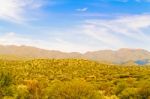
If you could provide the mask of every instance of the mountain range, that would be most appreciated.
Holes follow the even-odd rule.
[[[8,57],[12,59],[16,57],[19,58],[48,58],[53,59],[53,58],[57,59],[68,58],[80,58],[92,60],[96,61],[112,63],[117,64],[137,64],[141,65],[148,64],[150,63],[150,52],[146,50],[142,49],[132,49],[124,48],[117,50],[108,50],[90,51],[85,53],[73,52],[70,53],[58,51],[52,50],[47,50],[34,47],[28,46],[23,46],[7,45],[9,46],[0,45],[0,54],[1,58],[8,58]]]

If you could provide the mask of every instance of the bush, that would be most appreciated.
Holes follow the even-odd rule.
[[[119,96],[120,98],[121,99],[140,99],[136,97],[138,96],[137,89],[135,88],[127,88],[125,89],[121,92]]]
[[[138,92],[140,99],[149,99],[150,97],[150,82],[145,82],[142,84],[141,85]]]
[[[47,99],[102,99],[102,97],[100,93],[98,93],[98,91],[90,84],[82,80],[73,80],[69,82],[58,82],[60,81],[55,82],[52,86],[48,88],[48,94]]]
[[[1,71],[0,74],[0,99],[5,96],[12,96],[13,94],[11,86],[12,82],[12,78],[10,74],[11,73],[9,73],[5,71]]]
[[[127,88],[127,84],[126,83],[122,81],[122,82],[119,83],[116,87],[116,89],[115,94],[118,95],[126,88]]]
[[[0,88],[3,88],[11,85],[12,81],[12,77],[11,77],[10,73],[9,73],[5,71],[1,71],[0,74]]]

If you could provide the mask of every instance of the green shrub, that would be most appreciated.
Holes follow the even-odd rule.
[[[102,97],[100,93],[98,93],[98,92],[92,85],[88,83],[83,80],[74,80],[70,81],[64,82],[59,82],[59,81],[54,83],[51,87],[49,87],[48,91],[47,95],[48,94],[47,98],[50,99],[102,99]]]
[[[0,74],[0,99],[5,96],[12,96],[13,94],[11,86],[12,82],[12,78],[10,74],[11,73],[9,73],[5,71],[1,71]]]
[[[27,86],[23,85],[18,85],[16,91],[16,93],[15,98],[18,99],[30,99],[30,94],[28,90]]]
[[[138,91],[138,92],[140,99],[149,99],[150,97],[150,82],[146,82],[142,83]]]
[[[123,90],[119,95],[120,99],[138,99],[138,95],[137,90],[136,88],[127,88]]]
[[[126,88],[127,88],[127,84],[126,83],[122,81],[122,82],[119,83],[116,87],[115,94],[118,95]]]

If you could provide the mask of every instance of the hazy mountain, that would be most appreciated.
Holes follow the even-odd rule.
[[[108,50],[104,50],[92,52],[88,52],[84,54],[84,58],[85,56],[86,58],[95,60],[100,61],[107,61],[115,63],[123,63],[131,61],[130,62],[132,61],[137,63],[139,62],[143,63],[142,62],[144,63],[145,61],[145,64],[147,60],[147,63],[149,59],[150,61],[150,52],[147,51],[142,49],[126,49],[124,48],[116,51]]]
[[[9,55],[22,57],[35,58],[72,58],[79,57],[82,55],[79,53],[74,53],[76,52],[72,53],[67,53],[58,51],[50,50],[52,51],[47,50],[34,47],[28,46],[16,46],[12,45],[8,46],[4,46],[0,45],[0,55],[7,55],[11,56]]]
[[[98,61],[112,63],[119,63],[123,64],[127,63],[138,64],[144,65],[142,64],[150,64],[150,52],[147,51],[142,49],[126,49],[124,48],[116,51],[110,50],[104,50],[89,52],[83,54],[75,52],[71,53],[67,53],[58,51],[46,50],[38,48],[27,46],[13,46],[15,45],[8,46],[4,46],[0,45],[0,58],[3,56],[5,56],[6,59],[6,56],[13,56],[13,58],[18,57],[23,58],[21,57],[28,58],[83,58]]]

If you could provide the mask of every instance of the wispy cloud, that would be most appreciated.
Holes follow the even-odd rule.
[[[95,49],[88,46],[76,43],[73,43],[69,41],[67,41],[61,38],[54,38],[52,41],[51,39],[45,40],[32,38],[23,36],[24,35],[17,35],[19,34],[12,32],[8,32],[10,33],[5,33],[5,34],[0,36],[0,45],[13,45],[22,46],[20,45],[32,46],[44,49],[53,50],[57,50],[67,52],[85,52],[88,50],[86,49],[93,50]]]
[[[128,44],[127,39],[130,39],[132,41],[145,42],[150,42],[149,35],[148,37],[149,30],[147,30],[150,26],[150,15],[133,15],[131,16],[121,17],[114,19],[100,19],[86,20],[82,26],[83,28],[81,29],[83,33],[84,33],[100,41],[101,42],[105,42],[103,43],[108,44],[112,49],[112,46],[116,48],[125,47],[132,47],[129,45],[136,43],[134,42],[133,43],[129,42],[132,44]]]
[[[31,11],[39,8],[44,4],[42,0],[0,0],[0,19],[3,20],[9,21],[13,22],[18,23],[22,22],[26,20],[27,16],[28,15],[30,14],[29,11],[31,12]]]
[[[20,35],[17,35],[17,34],[13,32],[8,32],[10,33],[6,33],[3,35],[1,35],[0,40],[0,44],[5,45],[31,45],[35,43],[35,44],[38,43],[33,40],[25,37],[24,37]]]
[[[51,28],[50,30],[46,29],[46,33],[51,34],[49,36],[46,34],[48,36],[43,35],[45,29],[41,30],[43,38],[44,36],[47,38],[45,39],[44,37],[43,39],[39,37],[35,38],[33,36],[32,38],[30,34],[27,34],[28,38],[20,33],[18,33],[10,32],[0,36],[0,44],[9,45],[27,45],[52,50],[59,50],[67,52],[71,52],[75,51],[82,52],[97,50],[104,49],[109,49],[130,48],[141,48],[145,49],[150,50],[150,46],[146,46],[150,43],[150,38],[149,40],[150,34],[150,15],[149,14],[145,14],[141,15],[136,15],[122,16],[114,18],[108,19],[87,19],[81,22],[76,26],[67,27],[68,29],[64,31],[62,30],[58,30],[59,35],[55,34],[57,35],[54,36],[55,32],[52,32]],[[54,33],[53,37],[51,33]]]
[[[76,11],[83,12],[87,11],[89,9],[86,7],[84,8],[80,8],[76,9]]]

